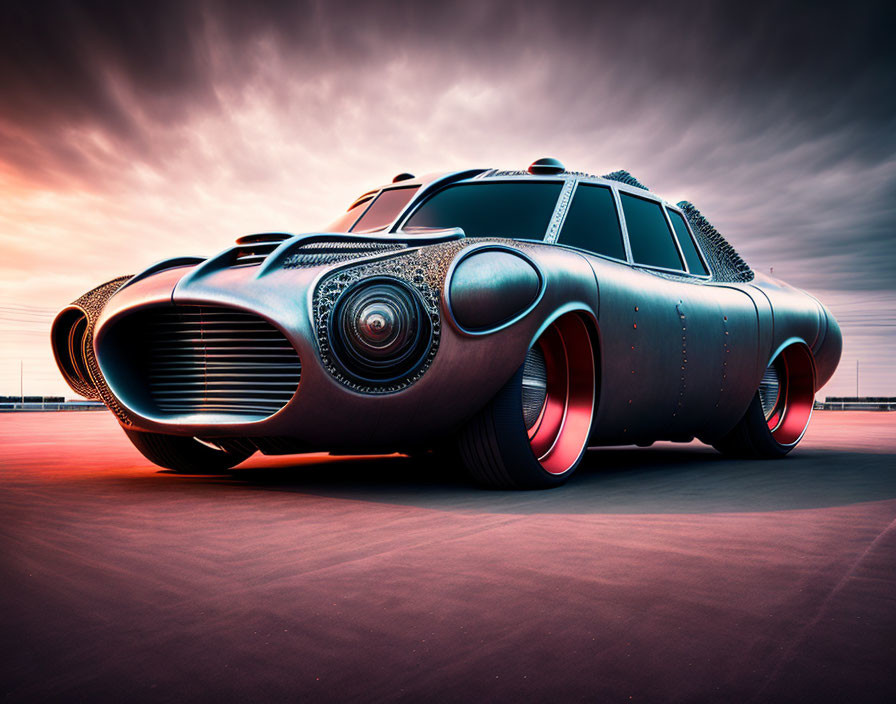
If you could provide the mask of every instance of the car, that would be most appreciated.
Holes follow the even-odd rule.
[[[257,451],[269,455],[328,451],[341,454],[400,453],[457,459],[483,485],[506,488],[547,488],[565,483],[591,447],[700,440],[729,455],[758,458],[782,458],[799,443],[810,420],[816,391],[831,378],[841,355],[841,334],[835,318],[814,296],[754,271],[691,203],[662,201],[625,170],[601,177],[567,170],[558,160],[544,157],[524,170],[473,169],[418,177],[405,173],[359,197],[331,225],[308,234],[266,233],[244,236],[216,256],[171,258],[93,289],[60,312],[52,327],[52,345],[60,371],[76,394],[104,401],[137,449],[156,465],[187,473],[228,471]]]

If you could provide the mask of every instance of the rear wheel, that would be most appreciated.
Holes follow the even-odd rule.
[[[196,438],[161,434],[124,429],[126,434],[136,448],[148,459],[156,465],[184,474],[217,474],[225,471],[244,461],[254,453],[255,448],[238,440],[227,440],[203,441]]]
[[[802,345],[792,345],[781,352],[766,370],[757,392],[746,413],[730,433],[714,444],[715,448],[725,454],[744,457],[761,458],[780,458],[789,453],[800,441],[808,425],[814,403],[815,381],[814,362],[808,349]]]
[[[572,475],[582,458],[586,449],[594,411],[596,378],[594,352],[586,324],[579,315],[569,314],[552,324],[529,350],[525,362],[489,404],[472,419],[460,434],[459,447],[464,464],[475,480],[486,486],[523,489],[546,488],[561,485]]]

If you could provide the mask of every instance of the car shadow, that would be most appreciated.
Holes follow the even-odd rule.
[[[554,513],[577,514],[663,514],[753,512],[821,508],[896,498],[896,456],[884,454],[799,449],[783,460],[760,461],[727,459],[710,448],[694,444],[680,446],[665,444],[647,448],[606,448],[590,450],[575,476],[563,487],[545,491],[499,491],[479,488],[471,483],[459,465],[401,456],[377,457],[341,457],[315,456],[255,459],[214,482],[263,491],[293,492],[340,499],[404,505],[456,512],[522,514]]]

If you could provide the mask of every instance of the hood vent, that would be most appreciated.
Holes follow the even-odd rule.
[[[285,233],[262,233],[243,236],[236,240],[236,247],[231,250],[232,258],[230,266],[260,266],[266,259],[282,242],[292,236]]]
[[[407,244],[400,242],[393,243],[346,241],[333,240],[313,242],[304,245],[296,249],[284,261],[283,268],[292,269],[332,264],[368,256],[394,252],[403,250],[407,248]]]

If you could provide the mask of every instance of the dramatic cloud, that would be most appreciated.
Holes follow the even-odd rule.
[[[45,340],[51,312],[94,284],[172,254],[215,252],[241,233],[271,229],[306,231],[331,220],[354,196],[402,171],[423,172],[478,166],[523,167],[538,156],[555,155],[572,168],[599,173],[625,167],[665,198],[692,200],[755,266],[819,294],[845,323],[845,365],[825,393],[851,393],[855,358],[864,364],[862,391],[896,394],[896,372],[891,370],[896,296],[896,60],[891,39],[895,14],[888,4],[749,3],[734,8],[725,3],[533,4],[508,3],[259,3],[4,2],[0,21],[0,394],[18,390],[18,359],[25,359],[26,392],[63,392]]]

